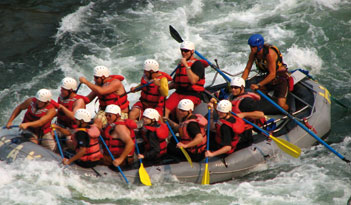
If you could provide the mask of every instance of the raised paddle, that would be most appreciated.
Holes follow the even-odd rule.
[[[105,142],[101,135],[99,136],[101,141],[103,142],[104,146],[108,152],[113,162],[115,159],[108,147]],[[129,181],[128,180],[121,169],[120,166],[117,166],[118,169],[123,177],[127,184],[129,184]]]
[[[191,158],[190,157],[186,151],[183,147],[180,147],[180,149],[189,163],[191,167],[193,167]],[[179,143],[179,142],[172,129],[167,120],[165,120],[165,122],[167,125],[171,133],[177,144]]]
[[[297,158],[299,157],[301,153],[301,149],[297,146],[283,139],[280,139],[275,137],[268,133],[268,132],[257,125],[243,118],[244,121],[254,127],[259,130],[267,136],[271,138],[277,145],[281,150],[293,157]],[[218,100],[218,98],[211,94],[209,91],[205,90],[206,93],[211,96]],[[230,112],[234,115],[237,116],[234,112]]]
[[[140,157],[139,162],[140,160],[139,176],[140,180],[143,184],[147,186],[151,186],[152,185],[151,182],[150,178],[148,174],[143,165],[142,159]],[[138,145],[139,144],[135,143],[137,154],[138,155],[140,154]]]
[[[204,174],[202,178],[202,180],[201,184],[204,185],[208,185],[210,182],[210,176],[208,166],[208,157],[206,157],[206,162]],[[207,145],[206,150],[209,151],[209,141],[210,137],[209,139],[210,133],[210,119],[211,109],[209,106],[208,111],[208,118],[207,135]]]
[[[286,111],[271,99],[259,90],[256,90],[259,94],[267,100],[278,109],[283,113],[286,115],[296,123],[313,137],[322,144],[336,155],[341,159],[347,163],[350,163],[350,160],[347,159],[335,150],[324,141],[320,138],[314,133],[310,130],[293,116],[289,113]]]
[[[213,64],[197,51],[195,49],[195,54],[199,56],[200,58],[204,60],[214,69],[228,82],[229,82],[232,80],[220,70]],[[169,28],[171,36],[179,43],[182,43],[183,41],[183,40],[178,32],[170,25]],[[171,75],[175,72],[176,69],[178,69],[178,65],[177,68],[173,71]]]

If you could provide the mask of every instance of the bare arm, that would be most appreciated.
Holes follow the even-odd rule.
[[[99,95],[104,95],[117,91],[118,93],[119,91],[121,95],[124,90],[120,91],[119,90],[124,87],[123,86],[120,80],[116,79],[112,81],[109,85],[105,86],[99,86],[92,83],[88,81],[83,77],[81,77],[79,78],[80,82],[85,84],[95,93]]]
[[[74,114],[76,111],[77,110],[83,108],[81,109],[85,108],[85,104],[83,99],[79,99],[74,103],[73,107],[73,111],[71,111],[64,106],[60,104],[59,109],[61,109],[67,117],[68,117],[72,120],[75,120],[74,115]]]
[[[193,72],[192,70],[187,68],[186,71],[187,75],[189,79],[190,83],[194,85],[195,84],[199,81],[200,77]],[[186,58],[183,58],[182,57],[181,62],[185,67],[189,67],[187,63]]]
[[[67,165],[68,165],[77,160],[81,158],[86,153],[86,149],[85,147],[81,147],[76,155],[75,155],[71,158],[67,160],[66,158],[63,159],[63,163]]]
[[[40,127],[49,122],[56,116],[56,112],[55,108],[51,108],[47,113],[47,114],[42,117],[38,120],[30,122],[23,123],[19,126],[23,129],[28,129],[26,128],[31,127],[35,128]]]
[[[237,116],[241,118],[259,119],[264,117],[264,113],[261,111],[253,111],[251,112],[246,112],[238,113]]]
[[[133,150],[134,144],[134,143],[130,135],[130,130],[124,125],[117,125],[114,130],[112,134],[112,136],[116,136],[117,135],[119,139],[125,143],[125,147],[122,153],[113,163],[115,166],[119,166],[126,158],[131,151]]]
[[[188,143],[189,144],[184,144],[180,142],[180,143],[177,144],[178,147],[189,148],[196,146],[202,142],[203,138],[202,134],[200,133],[198,133],[193,140]]]
[[[242,77],[245,81],[247,79],[252,68],[254,62],[255,54],[252,52],[250,52],[248,61],[246,66],[242,75]]]
[[[270,47],[269,51],[270,51],[267,55],[268,70],[269,74],[267,75],[265,79],[264,79],[259,83],[262,87],[263,86],[271,82],[276,76],[276,61],[278,56],[277,55]]]
[[[208,157],[214,157],[219,155],[224,154],[231,150],[231,146],[227,145],[225,146],[224,146],[221,148],[213,152],[207,151],[206,150],[205,156]]]
[[[17,106],[16,107],[13,111],[6,125],[7,129],[8,128],[12,125],[13,120],[22,112],[20,111],[27,109],[31,102],[32,102],[33,98],[29,98]]]

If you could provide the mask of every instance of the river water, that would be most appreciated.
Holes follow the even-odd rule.
[[[346,106],[351,105],[351,69],[349,65],[351,49],[351,3],[346,0],[181,0],[174,1],[168,0],[102,0],[98,1],[70,0],[53,1],[49,0],[29,0],[25,2],[18,0],[2,0],[0,4],[0,124],[5,125],[14,107],[28,97],[35,95],[36,91],[41,88],[50,88],[57,99],[61,79],[65,76],[77,77],[85,76],[92,81],[93,68],[97,65],[104,65],[110,68],[114,74],[123,74],[126,78],[124,84],[127,90],[138,83],[142,74],[142,65],[145,59],[152,58],[159,60],[161,70],[171,73],[180,59],[179,44],[170,36],[168,28],[170,24],[177,29],[183,38],[195,42],[197,50],[212,62],[217,58],[221,68],[231,73],[237,73],[244,69],[249,51],[247,40],[252,33],[261,33],[266,41],[279,47],[290,69],[301,68],[307,69],[324,86],[328,88],[333,97]],[[11,164],[0,162],[0,204],[345,204],[351,194],[350,167],[321,145],[308,149],[304,149],[299,159],[282,156],[268,163],[249,175],[223,183],[207,186],[175,182],[154,182],[152,187],[118,184],[112,183],[109,179],[81,176],[62,168],[55,162],[39,162],[17,161]],[[335,149],[347,158],[351,158],[350,150],[351,144],[350,114],[343,108],[334,103],[332,107],[332,131],[326,141]],[[86,95],[90,90],[83,85],[79,92]],[[205,75],[210,78],[216,73],[208,68]],[[138,94],[131,94],[129,98],[133,103],[138,99]],[[23,113],[15,122],[20,123]],[[89,109],[95,109],[92,104]]]

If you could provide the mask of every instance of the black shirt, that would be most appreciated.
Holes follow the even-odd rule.
[[[146,159],[148,160],[155,159],[160,152],[160,143],[156,134],[156,132],[153,132],[149,130],[146,133],[146,137],[148,140],[150,146],[150,150],[146,152],[143,154],[145,158]]]
[[[231,142],[234,137],[235,134],[232,128],[227,125],[223,124],[222,124],[220,128],[221,138],[221,146],[231,146]],[[229,116],[231,117],[225,120],[231,123],[235,123],[236,121],[234,117],[233,116]]]
[[[192,64],[191,68],[192,72],[196,74],[198,76],[199,76],[200,79],[204,78],[205,72],[205,70],[203,64],[202,65],[201,61],[196,61]]]
[[[77,148],[83,147],[87,148],[88,146],[89,148],[90,138],[87,132],[83,131],[79,131],[75,133],[75,137],[77,142]]]
[[[240,103],[239,106],[239,110],[242,112],[247,112],[260,111],[260,109],[257,101],[249,97],[244,98]]]
[[[201,61],[196,61],[192,64],[191,69],[191,71],[199,77],[199,80],[205,77],[205,70],[203,64],[202,65]],[[188,89],[182,88],[180,88],[176,90],[176,94],[177,93],[184,95],[192,95],[198,97],[200,97],[199,93],[194,91],[189,91]]]

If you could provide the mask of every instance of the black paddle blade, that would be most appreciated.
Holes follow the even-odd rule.
[[[183,42],[183,40],[177,31],[170,25],[169,28],[171,36],[178,42],[181,43]]]

